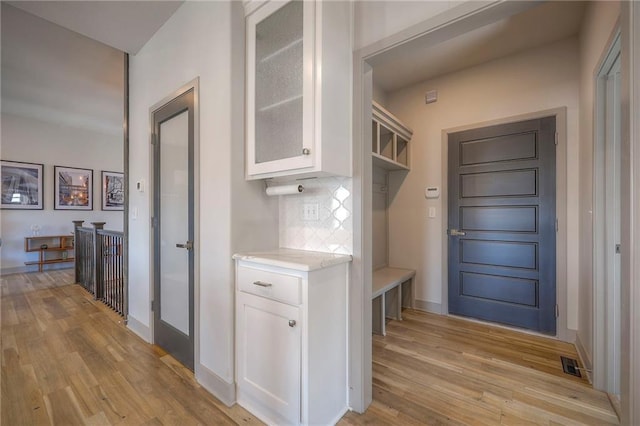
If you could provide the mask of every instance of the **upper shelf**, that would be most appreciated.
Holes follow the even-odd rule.
[[[374,165],[389,170],[410,170],[410,157],[411,151],[410,142],[412,137],[413,131],[392,114],[379,104],[374,101],[373,106],[372,135],[372,155]]]

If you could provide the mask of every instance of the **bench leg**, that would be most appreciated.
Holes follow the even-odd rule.
[[[407,308],[414,308],[414,299],[415,301],[414,291],[415,291],[413,283],[413,278],[408,280],[401,284],[402,290],[402,307]]]
[[[396,285],[395,287],[389,289],[384,293],[386,301],[386,305],[387,317],[397,320],[401,319],[401,295],[400,286]]]
[[[385,325],[384,308],[384,304],[383,295],[380,295],[372,300],[372,331],[374,334],[383,335],[385,334]]]

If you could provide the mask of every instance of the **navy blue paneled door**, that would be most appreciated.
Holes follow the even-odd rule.
[[[555,130],[555,116],[520,122],[474,129],[450,134],[448,139],[449,165],[448,171],[449,203],[449,254],[448,301],[450,313],[524,328],[552,335],[556,333],[556,281]]]

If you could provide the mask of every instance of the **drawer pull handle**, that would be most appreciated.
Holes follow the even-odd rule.
[[[289,320],[288,324],[289,324],[290,327],[295,327],[297,323],[296,322],[295,320]]]
[[[260,281],[256,281],[252,284],[262,287],[271,287],[273,284]]]

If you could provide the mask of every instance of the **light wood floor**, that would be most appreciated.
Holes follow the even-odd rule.
[[[389,321],[386,336],[373,336],[373,403],[365,414],[348,413],[342,420],[341,425],[381,424],[512,425],[571,425],[584,424],[595,425],[618,424],[618,419],[605,393],[594,391],[585,379],[579,379],[562,373],[560,355],[578,359],[573,345],[550,339],[454,318],[405,309],[402,321]]]
[[[145,343],[122,325],[120,317],[72,282],[69,270],[44,273],[18,274],[2,277],[1,324],[2,349],[1,425],[66,425],[261,424],[250,413],[238,406],[228,408],[198,385],[192,375],[159,348]],[[403,321],[390,321],[386,337],[374,336],[374,402],[365,414],[347,413],[340,425],[495,424],[617,424],[617,419],[605,394],[594,391],[584,381],[566,376],[561,371],[559,355],[576,356],[574,347],[559,342],[461,320],[405,310]]]
[[[156,346],[149,345],[125,328],[120,317],[77,285],[69,284],[73,281],[69,270],[44,273],[18,274],[2,277],[1,319],[2,323],[1,424],[5,426],[36,425],[187,425],[262,424],[238,405],[228,408],[196,383],[191,373]]]

